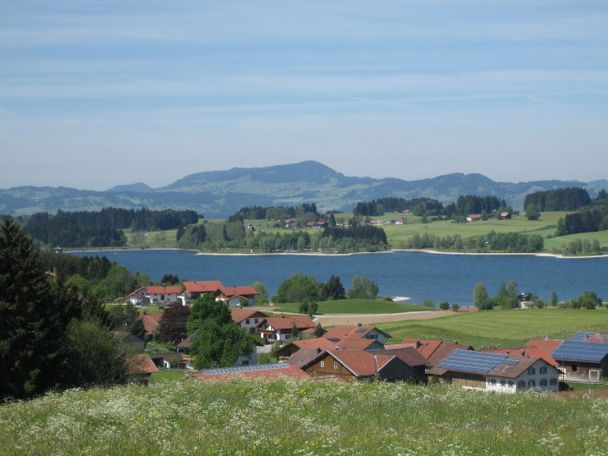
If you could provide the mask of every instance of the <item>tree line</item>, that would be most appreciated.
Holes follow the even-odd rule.
[[[388,198],[382,198],[366,202],[358,202],[353,211],[354,216],[380,216],[387,212],[401,212],[408,210],[417,216],[440,216],[450,219],[458,217],[463,217],[469,214],[479,214],[484,213],[489,214],[495,211],[508,208],[505,200],[492,196],[484,196],[466,195],[460,197],[454,202],[444,206],[442,202],[429,198],[419,198],[409,199],[392,197]]]
[[[238,210],[236,213],[229,217],[228,221],[233,221],[249,219],[258,220],[283,220],[289,218],[295,218],[300,217],[306,214],[312,214],[317,217],[319,216],[316,203],[312,202],[313,203],[306,203],[296,206],[276,206],[264,207],[260,206],[244,207]]]
[[[567,188],[560,188],[551,190],[534,192],[527,195],[524,200],[524,209],[528,208],[532,203],[540,212],[553,211],[573,211],[587,206],[591,203],[591,199],[588,193],[585,189],[576,187],[569,187]]]
[[[139,209],[105,208],[99,211],[77,211],[71,212],[59,211],[54,215],[46,212],[38,213],[20,219],[23,229],[35,239],[45,244],[69,247],[86,247],[121,246],[126,244],[126,238],[122,229],[130,229],[137,231],[169,230],[198,222],[198,214],[191,210],[150,210],[145,208]]]
[[[423,235],[415,234],[400,245],[404,248],[419,249],[432,248],[446,250],[488,252],[488,251],[519,252],[530,253],[542,251],[544,247],[544,241],[541,235],[518,233],[498,233],[490,230],[489,234],[467,238],[463,238],[459,234],[449,235],[443,237],[432,234],[424,233]]]

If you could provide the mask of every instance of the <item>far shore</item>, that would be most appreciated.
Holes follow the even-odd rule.
[[[393,249],[381,251],[367,252],[333,253],[311,252],[252,252],[248,253],[242,252],[203,252],[192,249],[185,249],[174,247],[147,247],[143,248],[133,247],[100,247],[96,248],[65,248],[64,252],[75,253],[100,252],[146,251],[179,251],[190,252],[196,255],[205,256],[301,256],[324,257],[346,256],[380,254],[388,254],[402,252],[423,253],[427,254],[440,255],[481,256],[527,256],[544,257],[560,259],[592,259],[607,258],[608,254],[585,255],[579,256],[569,256],[545,252],[530,253],[518,252],[463,252],[445,251],[430,249]]]

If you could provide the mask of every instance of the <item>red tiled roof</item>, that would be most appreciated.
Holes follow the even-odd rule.
[[[160,320],[163,314],[161,313],[156,313],[154,314],[145,314],[138,317],[142,320],[144,327],[146,335],[153,335],[156,329],[158,328]]]
[[[249,309],[243,308],[245,309],[231,309],[232,320],[238,324],[245,320],[249,318],[256,317],[266,318],[265,314],[256,309]]]
[[[363,339],[349,338],[347,337],[340,341],[335,343],[336,348],[343,350],[347,349],[351,349],[364,350],[375,344],[379,344],[379,342],[375,340],[371,339]]]
[[[502,353],[520,357],[535,358],[540,358],[552,366],[558,366],[558,363],[553,359],[551,355],[554,349],[561,344],[561,341],[557,340],[531,339],[526,346],[518,348],[507,349],[485,350],[485,351],[493,353]]]
[[[297,340],[292,342],[291,343],[297,346],[301,349],[317,349],[319,348],[323,350],[335,347],[335,343],[326,339],[320,337],[318,338],[314,338]]]
[[[315,328],[315,323],[307,316],[283,315],[279,317],[267,317],[266,321],[272,328],[276,330],[283,329],[291,329],[295,325],[298,330],[302,329],[311,328]]]
[[[377,353],[396,356],[402,361],[406,364],[411,367],[424,366],[427,362],[425,358],[413,347],[388,348],[392,346],[386,346],[384,350],[373,351],[370,353]]]
[[[469,345],[465,345],[456,343],[448,343],[442,342],[427,360],[428,364],[432,366],[436,366],[445,358],[456,349],[466,350],[470,350],[473,348]]]
[[[222,286],[220,290],[223,295],[228,298],[237,297],[245,297],[254,296],[259,294],[253,287],[249,286],[242,286],[224,287]]]
[[[377,371],[377,366],[375,357],[367,352],[359,350],[326,350],[329,355],[337,360],[357,377],[367,377],[374,376]]]
[[[145,354],[138,354],[127,358],[127,365],[130,371],[135,374],[150,374],[155,373],[159,371],[149,355]]]
[[[359,326],[335,326],[327,331],[327,333],[322,336],[328,339],[339,341],[347,338],[358,339],[362,339],[366,337],[371,331],[375,330],[387,334],[381,330],[375,327]]]
[[[220,291],[223,287],[222,282],[213,280],[215,281],[190,281],[182,282],[187,292],[192,293],[206,293]]]
[[[239,372],[235,372],[219,374],[206,374],[202,372],[199,372],[194,375],[201,380],[230,381],[235,379],[242,378],[260,380],[271,380],[282,377],[286,377],[298,379],[303,379],[310,378],[309,374],[305,372],[296,365],[290,365],[286,367],[278,369],[273,369]]]
[[[407,338],[402,341],[402,345],[408,345],[416,348],[423,357],[428,360],[443,342],[440,340],[428,339],[430,340],[418,339]]]
[[[149,295],[159,295],[180,294],[184,288],[180,285],[173,285],[171,286],[147,286],[143,288]]]

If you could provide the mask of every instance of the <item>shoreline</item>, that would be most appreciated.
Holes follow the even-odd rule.
[[[65,253],[109,252],[142,251],[178,251],[189,252],[199,256],[301,256],[324,257],[336,257],[360,255],[385,254],[404,252],[438,255],[482,256],[527,256],[542,257],[568,260],[573,259],[595,259],[608,258],[608,254],[603,254],[576,256],[568,256],[546,252],[526,253],[528,252],[466,252],[444,251],[429,249],[391,249],[382,251],[368,252],[332,253],[310,252],[271,252],[267,253],[263,252],[243,253],[217,252],[203,252],[191,249],[185,249],[174,247],[155,247],[145,248],[127,247],[123,248],[117,247],[102,247],[98,248],[76,248],[72,249],[68,248],[64,249]]]

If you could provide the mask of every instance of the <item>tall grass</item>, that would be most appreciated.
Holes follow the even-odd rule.
[[[513,395],[488,394],[441,387],[427,387],[402,384],[368,383],[342,384],[331,382],[293,381],[289,380],[267,383],[244,380],[221,384],[186,379],[172,383],[153,384],[149,387],[131,386],[52,394],[27,402],[8,403],[0,407],[0,453],[8,455],[191,455],[195,454],[334,455],[499,454],[503,455],[608,454],[608,400],[532,393]]]

